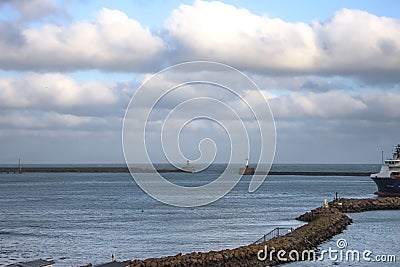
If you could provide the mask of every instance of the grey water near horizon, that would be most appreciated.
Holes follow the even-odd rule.
[[[300,163],[272,163],[270,170],[273,171],[295,171],[299,172],[304,171],[330,171],[339,172],[343,171],[362,172],[372,172],[379,171],[381,164],[379,163],[348,163],[344,164],[340,163],[306,163],[308,164]],[[127,167],[126,163],[92,163],[72,164],[68,163],[50,164],[21,163],[21,167],[40,167],[47,168],[45,167],[54,168],[77,167],[107,167],[114,168]],[[228,165],[227,163],[216,163],[211,165],[211,168],[207,171],[211,172],[218,173]],[[171,164],[164,163],[156,163],[152,166],[157,169],[172,169],[176,167]],[[18,163],[0,163],[0,167],[5,167],[16,168],[20,166]],[[233,163],[232,166],[243,167],[244,163]],[[150,167],[150,165],[140,164],[134,166],[146,168]],[[260,165],[260,170],[265,171],[268,169],[264,165]],[[249,162],[249,167],[257,167],[257,164]],[[184,167],[187,163],[179,163],[178,166]]]
[[[178,208],[163,204],[146,195],[136,184],[129,173],[36,173],[4,174],[0,175],[0,266],[39,258],[56,260],[55,266],[76,266],[91,263],[95,265],[110,261],[113,252],[119,260],[166,256],[195,251],[220,250],[250,244],[276,227],[298,227],[304,224],[293,218],[322,204],[325,199],[332,200],[338,191],[340,197],[350,197],[359,198],[374,197],[375,185],[369,177],[311,176],[278,176],[270,175],[256,192],[248,193],[248,186],[252,176],[244,176],[235,188],[223,198],[206,206],[193,208]],[[396,254],[400,247],[398,240],[400,236],[400,219],[398,211],[373,211],[348,215],[355,221],[345,232],[320,246],[334,246],[337,238],[345,238],[353,248],[365,249],[369,247],[376,254]],[[273,165],[273,170],[314,171],[337,171],[374,172],[379,170],[380,166],[376,164],[307,164]],[[168,173],[163,175],[168,179],[178,184],[191,185],[199,183],[206,183],[216,178],[223,169],[223,165],[215,165],[203,172],[193,174],[185,173]],[[292,263],[291,266],[374,266],[364,262],[354,263],[325,261],[320,263],[300,262]]]

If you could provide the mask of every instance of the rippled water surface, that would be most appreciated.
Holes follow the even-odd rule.
[[[0,265],[39,258],[56,260],[55,266],[70,266],[90,263],[97,264],[109,261],[113,252],[119,260],[126,259],[157,257],[195,251],[204,251],[231,248],[251,243],[277,226],[297,227],[303,224],[293,219],[297,216],[322,204],[324,199],[332,200],[337,191],[341,197],[374,197],[375,184],[367,177],[269,176],[262,186],[254,193],[247,193],[250,177],[244,177],[232,192],[216,202],[202,207],[192,208],[176,208],[158,202],[145,194],[127,173],[25,173],[21,174],[0,174]],[[400,211],[374,211],[350,215],[355,222],[342,234],[321,246],[322,249],[334,246],[339,238],[345,238],[351,248],[363,250],[370,249],[376,254],[396,254],[400,249]],[[380,166],[366,165],[277,165],[274,170],[322,171],[376,171]],[[179,173],[164,174],[169,180],[178,184],[206,183],[215,178],[223,167],[216,166],[204,172],[195,174]],[[295,263],[289,266],[317,266],[322,265],[365,266],[369,263],[356,263],[324,261],[319,263]]]

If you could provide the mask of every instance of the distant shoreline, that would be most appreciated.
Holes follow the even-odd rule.
[[[23,167],[20,169],[17,167],[0,167],[0,173],[66,173],[70,172],[73,173],[128,173],[129,169],[126,167],[104,167],[98,166],[100,167]],[[260,171],[255,173],[255,175],[287,175],[310,176],[369,176],[372,172],[356,172],[334,171],[276,171],[264,172]],[[157,170],[157,172],[162,173],[175,173],[186,172],[179,169],[172,169],[162,168]],[[134,168],[132,172],[141,173],[154,173],[155,171],[150,169],[140,168]]]

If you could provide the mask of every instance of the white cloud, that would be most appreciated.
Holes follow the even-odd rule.
[[[342,118],[348,119],[360,115],[366,109],[366,105],[361,100],[344,93],[336,91],[329,91],[331,92],[315,93],[310,92],[305,94],[295,93],[284,95],[271,101],[270,102],[274,116],[278,118],[291,119],[297,118],[300,119],[325,118],[327,119]]]
[[[240,69],[281,74],[299,73],[361,75],[365,79],[375,75],[377,80],[384,72],[397,81],[400,73],[400,34],[398,30],[400,26],[400,20],[395,18],[379,17],[364,11],[344,9],[335,13],[329,21],[325,22],[315,21],[311,24],[286,22],[281,19],[255,15],[245,9],[240,9],[230,5],[218,2],[195,1],[194,5],[182,5],[173,11],[165,26],[169,37],[176,51],[174,55],[180,60],[201,59],[215,60],[234,65]]]
[[[117,85],[114,83],[104,83],[92,81],[82,83],[78,83],[70,77],[59,73],[48,73],[44,74],[28,74],[20,77],[10,78],[11,77],[0,78],[0,86],[1,90],[0,109],[24,109],[47,110],[53,110],[74,112],[77,109],[106,109],[110,107],[118,108],[118,104],[122,101],[124,91],[116,89]]]
[[[102,9],[99,13],[95,21],[76,22],[67,26],[60,26],[53,24],[46,24],[39,28],[27,28],[19,32],[15,32],[12,36],[20,36],[20,45],[11,45],[4,36],[0,40],[0,48],[2,52],[0,56],[0,68],[5,69],[28,70],[32,69],[37,70],[49,69],[56,70],[87,69],[119,70],[130,71],[143,71],[160,62],[165,48],[162,40],[152,34],[149,30],[144,28],[136,21],[128,17],[125,13],[116,10]]]
[[[80,129],[78,130],[89,129],[94,130],[94,128],[99,128],[101,127],[106,128],[110,124],[109,119],[104,118],[83,116],[79,116],[68,114],[62,114],[54,112],[36,112],[14,111],[9,112],[4,112],[0,118],[0,124],[2,129],[8,128],[19,129],[53,130],[62,129]]]
[[[357,85],[356,87],[361,89],[361,84],[350,77],[327,77],[312,75],[304,75],[298,76],[294,75],[286,76],[262,75],[256,74],[250,76],[261,89],[267,90],[271,90],[279,92],[290,91],[303,91],[320,92],[324,92],[332,90],[348,90],[352,89]]]
[[[270,105],[275,118],[284,120],[289,119],[310,120],[315,119],[338,120],[343,121],[350,120],[379,121],[400,120],[400,112],[398,107],[400,103],[400,94],[385,92],[365,93],[354,95],[349,94],[342,91],[329,91],[318,93],[312,92],[302,93],[292,92],[269,100]]]
[[[371,108],[366,112],[365,116],[375,120],[381,120],[386,121],[393,120],[397,121],[400,120],[400,93],[392,93],[390,92],[386,93],[378,92],[373,93],[363,93],[360,98]]]
[[[382,72],[388,71],[398,73],[400,68],[400,20],[395,18],[381,17],[376,16],[365,11],[344,9],[335,13],[331,19],[325,23],[316,22],[313,26],[320,43],[321,57],[317,66],[329,72],[343,73]]]
[[[306,70],[313,66],[318,52],[315,38],[312,28],[304,23],[287,23],[280,19],[254,15],[245,9],[241,9],[219,2],[213,2],[195,1],[194,6],[182,5],[172,13],[165,26],[178,54],[182,51],[181,57],[187,58],[206,59],[220,61],[242,68],[278,70],[282,69],[289,70]]]
[[[400,20],[396,18],[380,17],[364,11],[344,9],[336,12],[327,22],[314,21],[293,23],[265,15],[259,16],[245,9],[219,2],[211,2],[196,0],[193,5],[182,4],[172,12],[159,33],[152,33],[122,11],[106,9],[102,9],[93,21],[82,21],[63,26],[52,24],[43,24],[39,27],[30,27],[21,29],[9,23],[1,23],[0,28],[0,68],[8,70],[56,70],[97,69],[109,71],[136,71],[141,72],[158,70],[167,63],[173,63],[191,60],[208,60],[224,62],[243,70],[284,75],[292,74],[357,75],[369,82],[399,81],[400,73]]]

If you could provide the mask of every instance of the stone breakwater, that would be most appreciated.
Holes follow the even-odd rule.
[[[283,236],[276,237],[263,243],[244,246],[233,249],[228,249],[219,251],[201,252],[195,252],[183,255],[179,254],[174,256],[141,260],[135,260],[124,262],[129,266],[135,267],[156,266],[270,266],[285,263],[289,261],[279,259],[277,253],[269,253],[264,261],[259,259],[260,251],[264,251],[267,247],[269,252],[273,251],[277,252],[281,250],[285,251],[287,257],[291,251],[296,251],[301,255],[303,251],[313,249],[325,241],[342,232],[352,221],[352,220],[343,213],[334,208],[330,209],[329,208],[315,217],[307,224]]]
[[[180,253],[174,256],[158,258],[151,258],[143,260],[132,260],[124,261],[123,265],[132,267],[185,266],[244,266],[248,267],[267,266],[272,266],[281,264],[296,260],[309,260],[316,259],[316,255],[308,254],[303,254],[307,257],[290,257],[290,255],[301,255],[305,252],[314,251],[319,245],[335,236],[343,231],[353,221],[344,213],[351,212],[360,212],[372,210],[377,210],[400,209],[400,198],[349,199],[341,198],[328,203],[325,206],[319,207],[296,218],[308,223],[282,236],[277,237],[262,243],[243,246],[237,248],[206,252],[194,252],[184,255]],[[278,251],[282,251],[279,257],[278,256]]]
[[[340,211],[348,213],[355,212],[359,212],[375,210],[393,210],[400,209],[400,197],[384,197],[386,198],[362,199],[341,199],[335,200],[329,203],[329,206],[336,208]]]
[[[354,199],[340,198],[335,200],[328,203],[328,208],[323,207],[319,207],[296,218],[298,220],[309,222],[313,220],[318,217],[323,216],[329,211],[334,210],[345,213],[360,212],[375,210],[391,210],[400,209],[400,197],[386,197],[384,198],[358,199]]]

